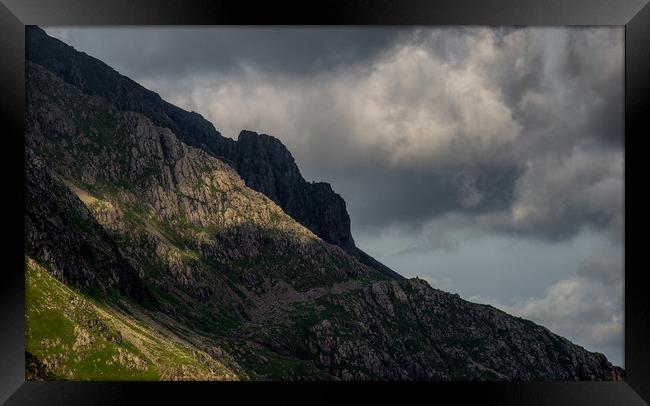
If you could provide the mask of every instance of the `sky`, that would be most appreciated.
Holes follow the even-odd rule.
[[[236,139],[242,128],[272,135],[287,145],[307,181],[327,181],[346,201],[356,245],[406,277],[421,277],[435,287],[534,321],[588,349],[604,353],[614,364],[623,366],[624,139],[623,110],[624,28],[620,27],[525,28],[502,27],[125,27],[46,27],[46,32],[101,60],[180,107],[202,114],[225,136]]]

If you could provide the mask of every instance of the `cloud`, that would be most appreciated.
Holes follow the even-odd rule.
[[[465,68],[456,68],[422,45],[400,45],[382,60],[375,63],[369,75],[347,83],[343,81],[337,90],[338,98],[345,101],[352,114],[363,119],[356,120],[355,139],[364,147],[382,151],[386,162],[396,167],[433,166],[491,163],[503,159],[509,159],[520,130],[519,126],[513,119],[508,107],[480,71],[472,66]]]
[[[567,152],[543,155],[531,160],[525,173],[518,181],[516,187],[516,198],[512,207],[512,225],[514,229],[560,238],[573,235],[584,225],[609,229],[614,237],[620,241],[622,237],[624,194],[624,166],[622,150],[576,145]]]
[[[230,75],[239,73],[247,67],[289,77],[304,76],[364,62],[396,40],[406,30],[398,28],[362,27],[272,27],[212,26],[208,27],[190,26],[161,27],[151,26],[125,26],[121,27],[43,27],[48,33],[106,62],[119,71],[135,79],[146,77],[172,81],[184,76],[210,74],[217,72]]]
[[[589,258],[584,260],[578,267],[576,275],[584,278],[594,279],[598,281],[604,286],[613,286],[615,287],[621,284],[623,279],[623,257],[620,255],[606,256],[608,257],[593,255]]]

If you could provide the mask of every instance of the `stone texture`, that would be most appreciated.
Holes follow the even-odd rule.
[[[451,294],[433,289],[424,280],[412,279],[406,281],[380,282],[318,297],[316,303],[297,310],[288,306],[286,311],[265,322],[267,326],[252,325],[248,331],[250,336],[281,353],[292,356],[304,357],[331,374],[345,380],[623,380],[623,370],[612,366],[602,354],[594,354],[529,321],[511,316],[490,306],[473,304]],[[298,325],[301,330],[294,341],[279,340],[277,336],[287,336],[289,330],[295,330]],[[308,312],[316,312],[316,316],[310,314],[308,324],[301,318]]]

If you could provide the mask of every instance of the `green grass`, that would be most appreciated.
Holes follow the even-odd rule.
[[[112,308],[103,305],[71,289],[53,277],[41,266],[28,257],[26,263],[26,350],[44,364],[50,377],[65,380],[146,380],[191,379],[198,380],[237,379],[238,375],[224,364],[190,345],[173,341],[154,329]]]
[[[243,367],[255,374],[257,380],[330,380],[331,378],[326,372],[318,368],[312,363],[308,361],[284,356],[263,348],[256,347],[251,349],[241,342],[238,346],[240,352],[239,359]]]
[[[86,380],[154,380],[160,377],[156,367],[132,344],[122,340],[120,332],[108,325],[93,309],[93,305],[79,294],[59,282],[32,260],[28,260],[26,270],[26,349],[41,360],[51,371],[54,375],[63,379]]]

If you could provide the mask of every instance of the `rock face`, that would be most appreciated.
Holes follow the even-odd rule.
[[[27,44],[31,58],[51,65],[52,70],[34,62],[27,62],[26,117],[25,245],[29,287],[27,305],[28,373],[33,379],[107,377],[136,377],[144,379],[505,380],[619,380],[624,374],[601,354],[592,353],[535,324],[434,289],[421,280],[396,279],[355,249],[343,200],[326,185],[304,182],[289,152],[273,137],[243,131],[237,142],[225,141],[233,159],[226,162],[204,145],[191,144],[175,131],[192,133],[170,109],[164,113],[139,97],[122,80],[98,82],[79,73],[85,66],[52,62],[50,55],[61,51],[32,45]],[[115,357],[101,357],[110,349]],[[168,126],[155,121],[169,119]]]
[[[123,256],[115,243],[97,221],[85,205],[60,182],[52,177],[39,159],[28,150],[25,166],[25,253],[47,265],[52,274],[71,286],[83,288],[88,291],[105,293],[114,289],[126,296],[144,303],[152,300],[151,294],[141,281],[136,270]]]
[[[343,199],[331,189],[328,183],[307,183],[300,173],[292,155],[282,143],[274,137],[245,130],[240,133],[237,143],[237,171],[246,181],[246,185],[265,194],[303,224],[324,240],[348,250],[355,248],[350,229],[350,219]]]
[[[245,180],[248,187],[261,192],[273,200],[286,212],[325,241],[343,248],[347,253],[357,258],[360,262],[377,270],[385,275],[398,280],[404,279],[403,277],[356,247],[350,229],[350,220],[343,198],[332,190],[331,186],[324,182],[307,182],[302,176],[289,150],[276,137],[245,130],[240,133],[237,142],[235,159],[237,171]]]
[[[621,370],[611,367],[603,354],[592,354],[530,321],[510,316],[490,306],[473,304],[453,295],[431,288],[424,280],[413,279],[405,281],[381,282],[321,297],[314,301],[295,304],[265,323],[273,328],[250,328],[249,335],[282,354],[305,357],[330,374],[346,380],[567,380],[621,379]],[[294,335],[296,340],[279,339]]]
[[[248,186],[268,196],[288,214],[327,242],[337,245],[366,264],[395,279],[404,279],[400,275],[374,259],[355,246],[350,229],[350,222],[344,200],[326,183],[309,183],[303,178],[290,153],[280,141],[273,137],[248,131],[242,131],[237,141],[222,136],[211,123],[195,112],[188,112],[163,100],[156,94],[117,72],[102,62],[74,49],[66,44],[50,37],[38,27],[28,26],[26,30],[26,59],[46,68],[68,83],[72,84],[87,94],[101,96],[119,110],[137,112],[148,118],[156,125],[168,128],[187,145],[199,148],[233,166],[237,170]]]

